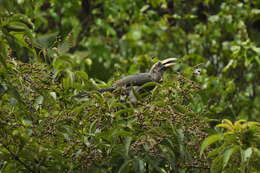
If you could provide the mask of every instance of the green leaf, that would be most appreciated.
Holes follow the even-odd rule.
[[[34,29],[34,25],[31,20],[32,19],[27,16],[28,15],[17,13],[15,14],[11,17],[12,22],[13,21],[17,21],[25,24],[28,28],[33,29]]]
[[[186,115],[191,116],[192,116],[196,114],[192,112],[187,109],[188,108],[183,105],[179,104],[175,104],[173,107],[179,112]]]
[[[223,124],[225,123],[216,125],[216,127],[221,127],[226,129],[230,131],[230,132],[234,130],[233,127],[228,124]]]
[[[222,172],[222,168],[223,158],[221,154],[220,156],[216,157],[212,162],[210,166],[210,173],[221,173]]]
[[[208,156],[209,158],[214,157],[218,155],[220,154],[218,153],[221,153],[222,148],[220,147],[215,149],[214,149],[208,153]]]
[[[145,162],[141,159],[137,158],[139,159],[135,159],[134,164],[135,162],[134,166],[135,172],[142,173],[144,173],[145,169]]]
[[[91,135],[94,135],[96,128],[96,124],[98,120],[97,118],[96,120],[95,120],[90,124],[88,133]]]
[[[260,55],[260,47],[257,47],[253,46],[252,49],[254,51],[259,55]]]
[[[157,85],[159,84],[155,82],[148,82],[144,84],[139,88],[142,89],[158,86]]]
[[[4,68],[7,68],[6,61],[5,63],[5,59],[0,53],[0,61],[2,65],[3,63]]]
[[[120,110],[115,113],[115,117],[120,118],[120,116],[127,113],[131,114],[133,111],[131,108],[125,108]]]
[[[57,96],[56,92],[51,92],[49,93],[55,101],[56,99],[57,101]]]
[[[88,137],[84,136],[83,139],[84,143],[87,147],[91,147],[89,146],[91,145],[88,139]]]
[[[128,158],[129,151],[131,142],[132,141],[132,137],[127,136],[125,140],[125,146],[124,144],[125,153],[125,157]]]
[[[257,157],[259,157],[260,159],[260,150],[254,147],[252,147],[254,153],[256,153]]]
[[[35,40],[34,38],[34,45],[40,48],[52,48],[50,47],[54,46],[54,44],[57,38],[58,34],[57,32],[53,33],[50,33],[38,36]]]
[[[225,151],[223,155],[223,169],[227,166],[228,162],[229,161],[232,154],[238,150],[239,150],[240,147],[236,145],[237,146],[233,146]]]
[[[132,160],[127,160],[120,166],[120,170],[119,168],[118,173],[122,173],[129,172],[128,169],[129,171],[129,167],[127,167],[131,164],[129,163],[132,163]]]
[[[218,141],[223,140],[223,135],[221,134],[216,134],[218,135],[213,135],[206,138],[203,142],[200,149],[200,157],[201,157],[205,149],[209,147],[208,146]]]
[[[244,163],[248,162],[251,157],[251,156],[253,152],[253,151],[252,147],[247,148],[244,152],[243,150],[243,156],[242,154],[243,161]]]
[[[75,74],[77,78],[85,80],[88,80],[88,76],[87,73],[86,73],[83,71],[76,71]]]
[[[5,26],[4,26],[6,30],[10,32],[13,31],[18,32],[22,32],[28,30],[29,28],[23,23],[15,21],[16,22],[12,22]]]

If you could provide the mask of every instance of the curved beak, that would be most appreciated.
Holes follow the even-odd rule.
[[[175,62],[177,61],[177,58],[170,58],[166,59],[160,62],[162,63],[164,67],[168,67],[172,66],[176,64]]]

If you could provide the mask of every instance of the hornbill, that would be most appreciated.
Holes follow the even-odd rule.
[[[154,64],[151,68],[149,72],[143,73],[139,73],[127,76],[117,81],[109,88],[103,88],[96,90],[99,92],[112,92],[117,89],[120,88],[126,88],[127,92],[127,94],[131,97],[132,94],[133,96],[132,88],[134,88],[138,93],[142,92],[140,87],[145,84],[149,82],[154,82],[158,83],[162,81],[162,78],[164,73],[167,68],[176,64],[177,63],[173,63],[178,60],[175,58],[169,58],[162,61],[160,61]],[[89,94],[89,92],[82,92],[72,97],[81,97],[85,96]],[[152,90],[155,86],[153,87],[148,87],[148,90]],[[132,98],[132,101],[130,102],[135,102],[136,98]]]

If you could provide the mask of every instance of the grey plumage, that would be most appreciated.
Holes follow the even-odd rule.
[[[153,65],[149,72],[145,73],[139,73],[127,76],[117,81],[109,88],[103,88],[96,90],[99,92],[113,92],[115,89],[120,88],[125,88],[131,91],[131,88],[134,88],[137,92],[141,92],[142,91],[138,88],[141,86],[149,82],[154,82],[159,83],[162,79],[163,74],[166,69],[171,66],[176,64],[174,63],[177,59],[175,58],[169,58],[158,62]],[[76,97],[81,97],[85,96],[89,94],[89,92],[83,92],[73,96]],[[149,86],[147,90],[150,90],[154,88],[154,87]],[[133,92],[128,92],[128,95],[134,95],[130,93],[132,93]]]

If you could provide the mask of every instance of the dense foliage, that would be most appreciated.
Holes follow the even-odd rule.
[[[245,122],[244,120],[240,120],[233,123],[225,118],[222,123],[216,126],[224,128],[228,131],[222,134],[222,132],[216,135],[213,135],[205,139],[201,147],[201,153],[210,145],[217,142],[221,141],[223,145],[221,145],[209,153],[209,157],[215,157],[212,164],[211,168],[211,172],[251,172],[253,171],[252,167],[256,167],[259,171],[259,150],[258,151],[259,145],[259,141],[258,141],[260,133],[259,128],[260,123],[254,122]],[[257,155],[258,157],[254,157],[253,155]]]
[[[259,84],[260,78],[260,1],[215,0],[185,2],[180,0],[73,0],[32,1],[28,0],[0,1],[0,172],[211,172],[259,172],[259,155],[260,88]],[[116,92],[102,94],[94,91],[97,88],[110,86],[117,79],[128,74],[147,71],[155,61],[173,56],[179,59],[178,64],[165,75],[164,82],[160,84],[147,96],[138,96],[139,104],[134,106]],[[81,99],[74,99],[70,96],[84,90],[93,91],[92,95]],[[193,72],[198,69],[202,70],[199,76]]]

